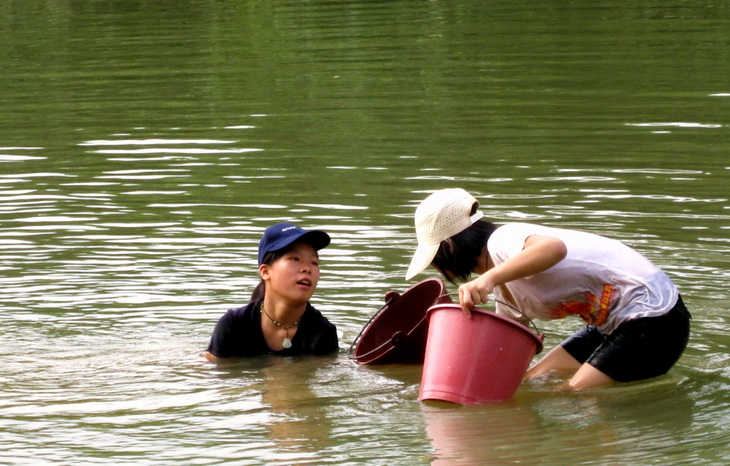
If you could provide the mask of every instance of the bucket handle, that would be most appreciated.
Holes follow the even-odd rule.
[[[357,356],[353,356],[350,354],[354,344],[350,346],[350,351],[348,351],[348,358],[354,360],[364,359],[373,354],[378,352],[388,344],[393,344],[393,346],[396,346],[403,341],[403,339],[407,337],[407,334],[402,331],[397,331],[387,340],[377,347],[371,350],[364,354]],[[418,325],[425,319],[425,315],[421,320]]]
[[[543,335],[535,324],[534,321],[524,314],[519,308],[499,299],[493,298],[495,302],[506,306],[516,311],[530,323],[540,337],[542,342]],[[446,296],[452,297],[448,292],[443,294],[438,298]]]
[[[368,321],[361,329],[356,338],[352,342],[348,351],[348,358],[353,360],[357,360],[359,358],[357,356],[353,356],[353,351],[356,345],[361,338],[363,333],[380,314],[394,301],[401,295],[395,293],[389,297],[384,304]],[[390,343],[387,341],[377,348],[359,357],[364,357],[369,355],[376,351],[380,350],[385,344]]]
[[[494,298],[493,300],[496,302],[506,306],[516,311],[526,319],[532,326],[535,330],[537,334],[542,336],[543,335],[535,324],[534,321],[524,314],[519,308],[501,300]]]

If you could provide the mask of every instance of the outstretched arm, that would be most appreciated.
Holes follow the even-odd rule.
[[[562,240],[555,237],[535,235],[531,235],[526,240],[522,251],[500,264],[492,268],[477,278],[460,286],[459,291],[459,301],[464,312],[469,316],[471,307],[487,302],[489,294],[493,292],[495,287],[517,279],[533,275],[548,269],[564,259],[567,254],[567,248]]]

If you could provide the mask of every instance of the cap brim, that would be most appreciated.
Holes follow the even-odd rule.
[[[297,242],[303,242],[312,246],[316,250],[318,251],[329,245],[331,240],[329,235],[325,232],[321,230],[311,230],[297,236],[291,236],[280,241],[271,246],[268,250],[270,252],[275,252],[284,249]]]
[[[428,267],[432,262],[438,251],[440,244],[437,243],[432,245],[419,245],[416,250],[410,264],[405,277],[406,280],[410,280]]]
[[[321,230],[311,230],[306,233],[297,239],[296,241],[302,241],[307,243],[313,246],[315,250],[319,250],[324,248],[330,244],[331,240],[330,236],[325,232]]]

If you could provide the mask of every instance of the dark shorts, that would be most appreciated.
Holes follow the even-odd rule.
[[[635,319],[622,324],[610,335],[602,333],[594,326],[588,325],[561,343],[562,347],[577,360],[581,363],[588,363],[618,382],[626,382],[654,377],[664,374],[678,361],[688,342],[691,317],[680,296],[674,307],[667,313],[660,316]]]

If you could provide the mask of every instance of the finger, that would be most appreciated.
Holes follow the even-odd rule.
[[[461,307],[466,316],[470,317],[471,313],[470,312],[471,307],[474,305],[473,300],[471,294],[466,287],[462,285],[459,289],[459,299]]]

